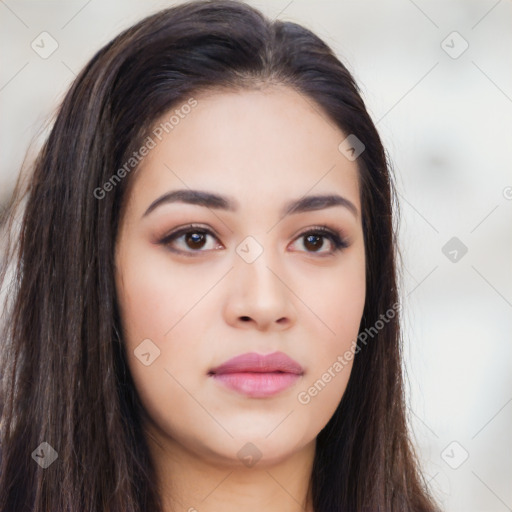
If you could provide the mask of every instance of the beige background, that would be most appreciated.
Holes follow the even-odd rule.
[[[326,40],[351,70],[362,88],[364,97],[394,164],[402,208],[401,249],[404,257],[403,288],[411,418],[427,477],[447,512],[512,511],[512,378],[511,365],[512,345],[512,222],[512,2],[505,0],[459,0],[443,1],[411,0],[335,1],[250,1],[270,16],[305,24]],[[1,0],[0,5],[0,107],[1,114],[0,204],[6,202],[30,142],[36,148],[48,119],[78,71],[95,52],[122,29],[150,13],[174,3],[166,1],[29,1]],[[441,249],[455,236],[469,249],[453,263]],[[51,36],[59,47],[45,59],[30,47],[46,36],[45,49],[51,49]]]

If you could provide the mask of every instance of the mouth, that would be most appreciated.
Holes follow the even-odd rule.
[[[243,354],[227,361],[221,365],[210,370],[208,374],[215,382],[231,390],[252,398],[263,398],[273,396],[293,386],[302,376],[304,371],[301,365],[281,351],[266,355],[251,353]]]

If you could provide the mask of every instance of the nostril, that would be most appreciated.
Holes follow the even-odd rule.
[[[243,316],[240,318],[244,321],[248,321],[251,319],[247,316]]]

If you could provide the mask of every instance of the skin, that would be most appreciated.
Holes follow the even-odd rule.
[[[306,405],[298,400],[299,393],[308,390],[350,348],[357,337],[365,300],[365,260],[357,163],[346,158],[337,148],[346,137],[310,99],[287,87],[274,85],[260,90],[220,92],[194,96],[199,104],[148,154],[134,176],[122,214],[116,249],[116,283],[129,368],[148,417],[143,420],[166,511],[312,511],[308,488],[315,451],[315,438],[332,416],[345,390],[352,367],[351,360]],[[270,398],[251,398],[226,388],[207,375],[210,369],[235,356],[249,352],[267,353],[282,351],[300,363],[305,372],[292,387]],[[240,204],[235,212],[176,202],[161,205],[144,217],[144,213],[154,200],[175,189],[198,189],[233,197]],[[309,195],[337,193],[353,203],[357,212],[338,206],[278,217],[285,202]],[[337,252],[327,236],[310,243],[303,235],[308,229],[324,223],[341,232],[350,246]],[[182,235],[168,246],[158,243],[164,236],[191,222],[213,232],[199,244]],[[258,242],[264,251],[250,264],[237,253],[237,248],[248,235]],[[147,338],[161,351],[151,364],[144,366],[133,351]],[[251,442],[262,456],[251,468],[236,454]]]

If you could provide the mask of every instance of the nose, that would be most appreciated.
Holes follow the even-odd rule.
[[[230,276],[224,313],[228,324],[240,328],[255,328],[262,331],[269,330],[284,330],[289,328],[296,322],[296,315],[293,298],[293,288],[281,266],[269,257],[270,251],[265,250],[254,262],[248,262],[237,255]]]

